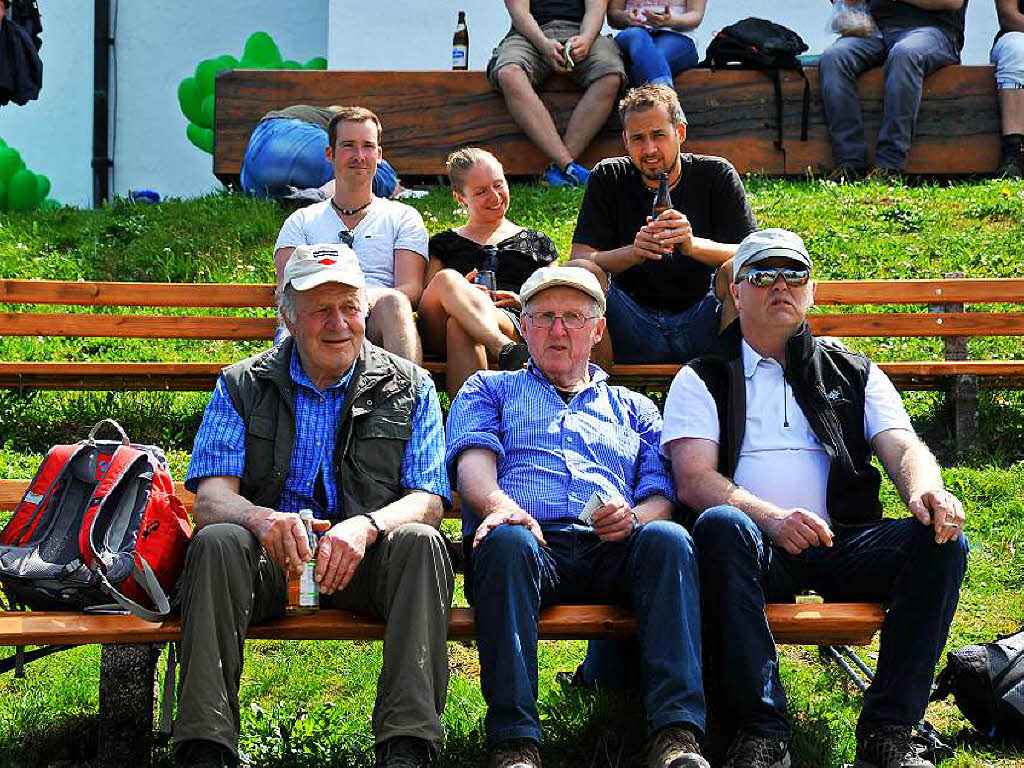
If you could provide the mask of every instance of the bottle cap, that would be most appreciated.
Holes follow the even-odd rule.
[[[304,520],[308,519],[310,520],[314,519],[314,515],[311,509],[306,508],[299,511],[299,517]]]

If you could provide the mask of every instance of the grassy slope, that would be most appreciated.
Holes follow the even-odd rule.
[[[960,271],[972,276],[1017,276],[1024,252],[1024,186],[990,182],[946,188],[867,185],[850,187],[754,178],[746,181],[760,225],[791,227],[805,236],[823,277],[925,277]],[[0,277],[182,281],[270,281],[272,245],[284,214],[272,205],[232,196],[150,207],[121,205],[95,212],[66,211],[0,218]],[[250,643],[242,689],[243,745],[260,765],[367,765],[374,682],[381,652],[375,643]],[[995,393],[984,398],[982,413],[986,447],[944,474],[970,509],[971,568],[949,645],[986,639],[1024,623],[1024,471],[1024,409],[1019,393]],[[28,477],[48,445],[80,436],[84,426],[109,413],[126,421],[133,436],[168,445],[175,477],[184,476],[188,449],[207,396],[200,394],[0,393],[0,477]],[[95,714],[99,653],[84,647],[29,666],[27,681],[0,678],[0,766],[49,764],[63,758],[73,765],[89,752],[90,718]],[[582,642],[542,643],[540,666],[541,707],[550,765],[640,765],[643,723],[637,703],[565,690],[555,680],[556,671],[571,669],[583,656]],[[815,662],[813,649],[787,648],[782,663],[797,731],[794,746],[796,765],[836,765],[853,758],[852,723],[860,696],[831,669]],[[186,343],[175,345],[100,340],[43,342],[28,340],[0,341],[0,356],[9,359],[234,359],[254,345]],[[484,709],[479,690],[475,650],[469,645],[451,644],[452,684],[445,718],[449,733],[444,765],[478,765],[483,754],[481,724]],[[549,233],[566,256],[580,192],[516,187],[511,218]],[[914,418],[938,450],[946,448],[941,396],[914,392],[905,398]],[[939,355],[935,342],[878,339],[858,343],[882,360]],[[1013,750],[988,748],[967,741],[949,766],[1024,765]],[[440,188],[418,204],[431,233],[461,221],[449,194]],[[954,738],[966,724],[950,705],[933,705],[928,715],[947,738]],[[1019,339],[977,342],[974,352],[1021,357]],[[897,515],[901,508],[891,486],[885,487],[887,510]]]

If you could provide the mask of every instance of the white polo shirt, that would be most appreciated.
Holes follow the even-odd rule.
[[[773,359],[762,357],[743,340],[742,349],[747,415],[742,445],[733,481],[758,497],[786,509],[801,508],[811,511],[828,521],[826,497],[830,460],[795,399],[791,387],[785,382],[782,366]],[[703,381],[688,365],[675,376],[666,401],[661,443],[662,453],[667,456],[667,444],[679,438],[701,438],[720,443],[720,426],[715,402]],[[864,433],[868,441],[889,428],[914,431],[899,395],[886,375],[871,363],[865,393]]]
[[[422,217],[416,209],[397,201],[374,197],[367,212],[352,231],[353,247],[365,276],[367,286],[393,288],[395,284],[395,249],[408,249],[428,259],[428,235]],[[274,250],[305,244],[341,243],[339,232],[348,230],[328,200],[327,200],[296,210],[287,218],[280,231]]]

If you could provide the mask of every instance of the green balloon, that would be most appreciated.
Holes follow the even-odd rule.
[[[213,153],[214,137],[214,133],[212,129],[201,127],[193,123],[189,123],[186,128],[186,133],[188,138],[195,146],[204,151],[211,154]]]
[[[198,84],[200,94],[204,97],[213,94],[216,74],[226,68],[225,64],[218,59],[204,59],[196,66],[195,78]]]
[[[19,153],[15,150],[8,147],[0,149],[0,181],[8,182],[16,172],[24,166]]]
[[[36,174],[37,192],[37,200],[40,202],[46,198],[51,188],[51,181],[44,175],[40,174]]]
[[[243,59],[248,59],[256,63],[262,68],[275,68],[280,65],[282,58],[278,47],[270,35],[265,32],[259,31],[252,34],[245,43]]]
[[[228,69],[234,69],[239,67],[239,60],[229,54],[226,54],[219,57],[218,58],[219,61],[223,62]]]
[[[327,70],[327,60],[323,57],[316,57],[309,60],[304,64],[304,68],[308,70]]]
[[[8,185],[8,208],[13,211],[26,211],[35,208],[38,202],[37,193],[37,182],[34,174],[26,169],[21,169],[12,176]]]
[[[4,140],[0,136],[0,149],[5,148],[8,146]]]
[[[7,204],[7,187],[4,181],[0,180],[0,211],[6,210]]]
[[[303,68],[301,64],[294,60],[286,60],[282,62],[282,63],[280,68],[286,70],[298,70]]]
[[[202,96],[197,81],[193,78],[189,77],[182,80],[179,85],[178,90],[178,99],[182,112],[190,122],[197,123],[202,119],[201,112]]]
[[[201,107],[201,119],[198,124],[202,127],[212,129],[214,125],[214,118],[215,98],[212,94],[204,97]]]
[[[51,198],[47,198],[40,203],[40,208],[44,210],[58,210],[62,208],[61,202]]]
[[[263,69],[264,67],[260,64],[252,59],[245,57],[243,57],[239,64],[239,69]]]

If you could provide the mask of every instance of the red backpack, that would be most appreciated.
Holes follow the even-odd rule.
[[[57,445],[49,451],[8,524],[0,532],[0,582],[11,604],[40,610],[123,609],[150,621],[160,621],[170,613],[169,597],[183,568],[186,549],[194,531],[183,504],[176,496],[163,452],[157,447],[131,444],[121,426],[108,418],[93,427],[87,439],[71,445]],[[121,441],[95,440],[96,433],[104,423],[111,424],[121,436]]]

